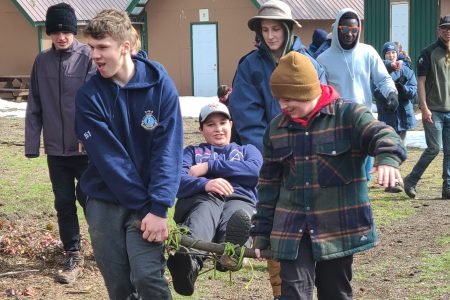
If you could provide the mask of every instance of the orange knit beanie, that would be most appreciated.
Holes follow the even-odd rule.
[[[278,65],[273,72],[271,78],[270,83],[273,96],[279,98],[302,101],[311,101],[318,97],[321,93],[320,81],[319,81],[317,72],[314,67],[309,58],[295,51],[291,51],[280,59]]]

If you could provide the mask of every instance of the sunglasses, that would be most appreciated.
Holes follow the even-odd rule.
[[[360,27],[343,26],[338,26],[338,30],[339,29],[341,33],[345,34],[349,32],[351,32],[353,34],[358,33],[360,28]]]

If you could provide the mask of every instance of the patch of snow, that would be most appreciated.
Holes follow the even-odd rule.
[[[212,97],[203,97],[181,96],[180,99],[181,112],[183,117],[198,117],[201,108],[205,105],[218,101],[218,98],[216,96]],[[24,118],[27,104],[26,102],[17,103],[0,99],[0,117],[9,117]],[[405,143],[407,147],[412,147],[424,149],[426,148],[424,133],[423,131],[408,131],[406,138]],[[416,115],[416,120],[420,121],[422,117],[421,114]],[[376,119],[376,114],[374,114],[374,115]]]

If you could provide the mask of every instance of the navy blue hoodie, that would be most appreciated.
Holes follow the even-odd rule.
[[[119,204],[131,210],[136,210],[143,218],[148,212],[161,217],[166,217],[168,208],[173,206],[180,179],[183,139],[182,120],[177,91],[171,79],[160,64],[138,57],[132,57],[137,71],[125,86],[121,87],[110,79],[103,78],[99,72],[79,90],[76,99],[76,133],[86,149],[90,159],[90,165],[81,178],[81,189],[89,196],[100,200]]]
[[[243,196],[250,199],[255,203],[257,202],[256,189],[260,170],[262,166],[262,156],[258,149],[252,145],[239,146],[238,144],[234,143],[221,147],[211,145],[206,143],[203,143],[197,146],[189,146],[184,151],[181,181],[177,196],[180,198],[186,198],[198,194],[205,193],[205,186],[210,179],[219,178],[227,179],[233,187],[234,191],[233,194]],[[205,177],[194,177],[188,175],[191,166],[202,163],[208,161],[208,171]]]

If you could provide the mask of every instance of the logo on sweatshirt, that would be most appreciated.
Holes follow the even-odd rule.
[[[149,111],[145,111],[145,116],[142,118],[141,125],[144,129],[149,130],[153,130],[158,124],[158,122],[153,114],[153,111],[147,110]]]

